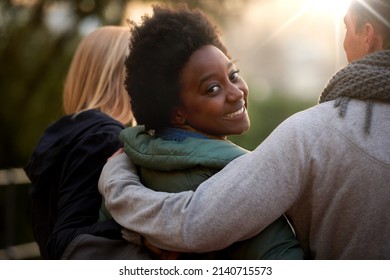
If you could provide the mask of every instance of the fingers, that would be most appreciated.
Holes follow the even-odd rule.
[[[114,153],[114,154],[107,159],[107,161],[124,152],[124,148],[123,147],[119,149]]]
[[[163,250],[152,245],[145,239],[143,239],[143,243],[145,247],[146,247],[159,257],[160,259],[165,260],[177,260],[180,255],[180,253],[171,251]]]

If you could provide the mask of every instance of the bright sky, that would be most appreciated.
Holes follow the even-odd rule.
[[[240,23],[235,22],[223,28],[227,45],[233,54],[239,59],[241,72],[254,84],[262,89],[263,95],[258,98],[266,96],[267,89],[276,88],[301,97],[316,100],[327,82],[336,71],[346,64],[345,54],[342,46],[345,30],[343,19],[349,5],[350,0],[277,0],[259,1],[253,0],[251,5],[243,12],[245,15]]]
[[[226,26],[221,26],[224,40],[232,55],[239,60],[238,66],[246,79],[251,85],[261,89],[262,94],[259,99],[267,95],[267,89],[276,88],[297,96],[317,100],[320,93],[327,82],[336,71],[346,64],[345,55],[342,46],[345,31],[343,19],[348,7],[350,0],[251,0],[250,4],[242,9],[241,18],[228,20]],[[151,12],[150,5],[142,7],[131,3],[127,15],[135,20],[139,20],[141,15]]]
[[[320,12],[332,14],[339,14],[343,15],[346,11],[348,6],[349,6],[350,0],[296,0],[291,2],[301,2],[305,3],[303,5],[307,3],[309,7],[311,7],[318,12]]]

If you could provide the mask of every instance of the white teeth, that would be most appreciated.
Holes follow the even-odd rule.
[[[235,112],[225,115],[225,118],[233,118],[241,114],[245,111],[245,107],[243,107]]]

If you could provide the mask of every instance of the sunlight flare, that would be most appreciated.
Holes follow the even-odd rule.
[[[307,4],[311,7],[314,12],[319,13],[333,14],[334,16],[338,16],[338,17],[342,16],[346,13],[351,1],[352,0],[307,0]]]

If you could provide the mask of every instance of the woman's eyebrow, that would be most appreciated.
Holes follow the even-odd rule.
[[[209,73],[211,74],[207,74],[203,76],[199,79],[199,86],[201,86],[203,82],[207,81],[209,79],[214,76],[215,76],[215,73]],[[226,64],[227,68],[229,69],[234,66],[234,61],[228,61]]]

